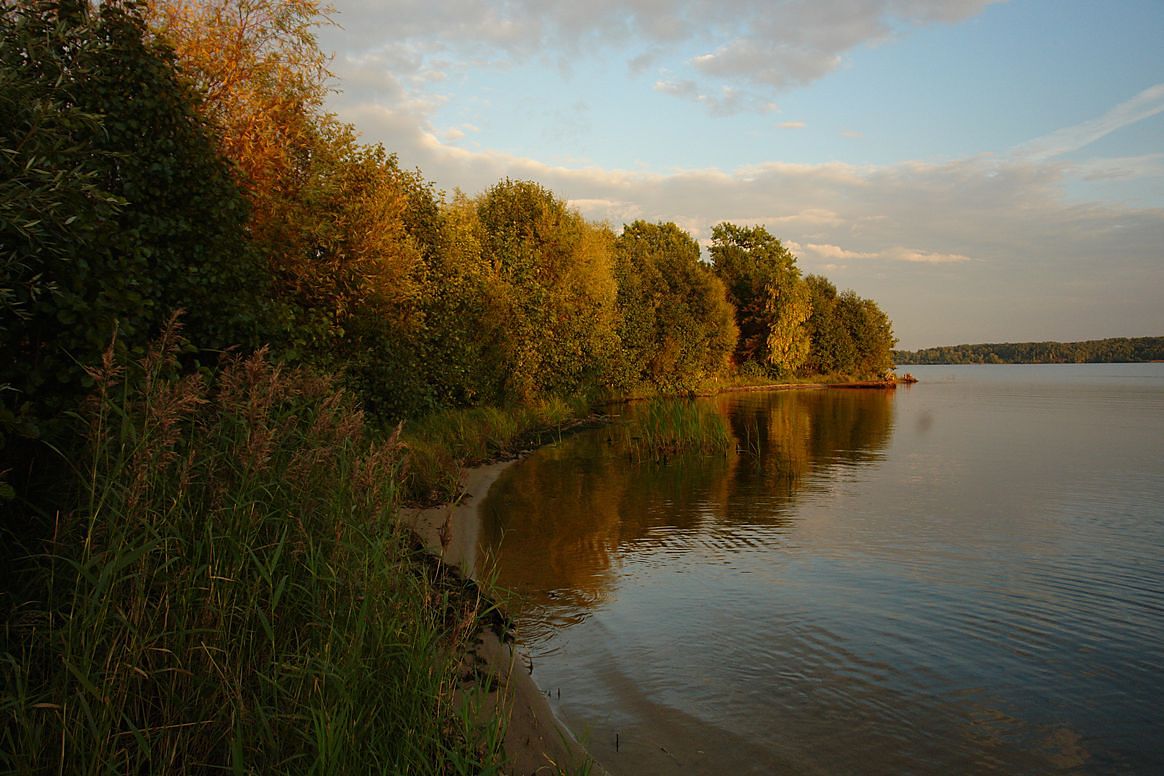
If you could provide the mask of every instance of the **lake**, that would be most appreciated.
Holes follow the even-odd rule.
[[[720,417],[733,438],[727,453],[675,455],[661,462],[637,457],[623,448],[644,405],[625,405],[620,421],[543,448],[505,471],[482,503],[479,555],[509,591],[535,677],[562,719],[612,773],[865,773],[1005,771],[1160,772],[1164,767],[1164,364],[910,367],[921,383],[896,390],[815,390],[728,394],[696,402],[692,412]]]

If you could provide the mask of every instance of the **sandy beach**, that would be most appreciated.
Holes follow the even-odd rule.
[[[569,731],[555,717],[546,697],[538,687],[525,661],[519,656],[514,640],[487,627],[481,630],[474,650],[466,657],[480,681],[491,687],[489,709],[508,709],[509,718],[504,739],[504,748],[511,774],[566,774],[582,770],[597,774],[603,773]],[[402,517],[416,532],[430,551],[471,578],[474,572],[479,529],[478,506],[501,473],[516,460],[512,460],[475,467],[462,472],[461,495],[455,503],[430,508],[405,510]]]

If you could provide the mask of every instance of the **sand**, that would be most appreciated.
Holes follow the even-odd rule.
[[[596,774],[604,773],[571,734],[555,717],[544,693],[538,688],[525,660],[519,655],[513,640],[491,628],[483,628],[473,651],[466,658],[494,691],[491,695],[493,708],[509,709],[509,719],[503,744],[511,774],[552,774],[582,770]],[[501,473],[516,461],[505,461],[464,470],[461,481],[462,494],[456,503],[420,510],[405,510],[403,516],[430,550],[470,578],[474,573],[480,524],[477,507]]]

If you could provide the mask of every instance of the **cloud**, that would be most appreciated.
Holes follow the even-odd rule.
[[[1155,178],[1164,179],[1164,153],[1154,153],[1135,156],[1091,159],[1068,165],[1071,172],[1086,180],[1092,181],[1115,180],[1126,180],[1140,178]]]
[[[776,104],[757,95],[727,86],[720,86],[717,93],[704,93],[694,80],[678,81],[657,80],[653,88],[658,92],[695,101],[703,105],[714,115],[733,115],[744,111],[767,112],[778,109]]]
[[[882,41],[892,36],[895,31],[923,24],[957,22],[980,12],[992,0],[954,0],[950,2],[925,2],[921,0],[874,0],[858,3],[841,0],[793,0],[777,5],[762,3],[727,3],[735,7],[727,17],[742,21],[732,29],[741,33],[728,36],[713,50],[691,58],[691,65],[706,75],[760,85],[777,90],[810,83],[837,69],[843,61],[846,53],[862,45]]]
[[[970,261],[970,257],[961,254],[924,251],[900,247],[896,247],[883,253],[883,255],[894,260],[914,263],[931,264],[949,264]]]
[[[809,208],[790,215],[770,216],[763,220],[768,224],[783,224],[807,226],[836,226],[844,223],[844,219],[835,211],[819,208],[815,209]]]
[[[661,66],[682,76],[664,83],[678,87],[667,92],[698,102],[714,113],[771,110],[775,93],[819,79],[840,67],[847,52],[920,25],[957,22],[974,15],[996,0],[789,0],[777,4],[752,0],[723,0],[715,4],[692,0],[632,0],[579,3],[566,0],[512,0],[503,4],[482,0],[442,0],[439,4],[417,0],[337,0],[336,27],[319,31],[324,48],[354,52],[377,52],[400,59],[393,73],[417,87],[478,67],[503,67],[536,59],[567,69],[576,58],[621,56],[630,74]]]
[[[642,216],[642,212],[638,205],[632,202],[613,199],[595,198],[577,198],[568,200],[568,204],[579,211],[583,216],[592,221],[600,223],[609,223],[616,227],[622,224],[633,222]]]
[[[879,251],[859,251],[849,250],[836,245],[811,243],[803,246],[805,250],[817,257],[836,260],[861,260],[874,259],[926,264],[946,264],[970,261],[970,257],[961,254],[924,251],[897,246]]]
[[[854,259],[865,259],[880,258],[883,254],[879,252],[862,252],[847,250],[835,245],[811,243],[803,246],[804,250],[808,251],[819,257],[829,259],[841,259],[845,260]]]
[[[779,128],[790,129],[802,129],[806,127],[806,122],[798,120],[782,121],[778,126]]]
[[[1051,159],[1085,147],[1111,133],[1164,112],[1164,82],[1145,89],[1130,99],[1117,105],[1101,116],[1072,126],[1061,129],[1017,147],[1014,151],[1014,155],[1036,161]]]

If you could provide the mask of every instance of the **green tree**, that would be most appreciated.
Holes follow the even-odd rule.
[[[812,312],[806,324],[809,333],[810,345],[809,356],[802,368],[802,373],[827,375],[848,373],[854,370],[857,358],[856,348],[849,329],[842,324],[837,313],[838,293],[834,284],[822,276],[813,274],[806,277],[805,282],[808,289]]]
[[[507,333],[510,293],[501,273],[481,251],[485,236],[474,201],[459,191],[440,207],[435,248],[426,252],[427,280],[423,296],[425,332],[422,348],[427,381],[435,406],[465,406],[503,402],[506,381]]]
[[[620,319],[619,334],[625,350],[620,381],[629,387],[642,383],[665,391],[689,391],[724,371],[739,335],[723,284],[700,258],[699,243],[674,223],[654,224],[638,221],[626,226],[615,244]]]
[[[506,367],[504,396],[523,401],[552,393],[569,394],[602,383],[617,350],[615,297],[616,293],[611,264],[611,241],[606,230],[592,226],[546,189],[533,182],[507,180],[492,187],[477,199],[481,254],[501,282],[494,300],[506,319],[506,335],[499,354]]]
[[[421,297],[426,278],[422,253],[408,229],[411,174],[400,170],[396,158],[381,147],[358,144],[349,126],[326,122],[302,179],[294,234],[296,251],[284,253],[284,261],[278,264],[281,296],[292,303],[297,318],[309,325],[293,327],[296,337],[308,337],[303,352],[312,361],[341,374],[369,409],[387,418],[412,414],[426,404],[425,375],[420,363],[419,343],[424,329]]]
[[[856,355],[852,368],[848,370],[851,374],[868,377],[880,377],[893,368],[892,348],[896,342],[889,318],[874,301],[860,297],[852,291],[845,291],[837,298],[836,316],[847,330],[854,344]]]
[[[804,287],[794,256],[762,226],[742,227],[724,221],[713,228],[710,252],[716,272],[726,286],[729,299],[735,308],[740,335],[734,354],[738,366],[751,361],[777,374],[788,374],[799,369],[809,354],[809,337],[804,324],[811,312],[808,290]]]
[[[22,414],[51,418],[73,405],[90,383],[83,366],[95,363],[116,330],[119,345],[139,353],[174,309],[184,309],[187,334],[198,347],[212,349],[255,342],[264,323],[266,275],[248,249],[245,234],[246,205],[197,110],[198,94],[176,73],[169,49],[149,37],[137,5],[115,1],[100,4],[42,2],[6,4],[1,15],[3,110],[0,125],[3,164],[11,173],[0,187],[4,260],[1,384],[6,384],[5,407],[28,406]]]
[[[59,23],[48,8],[5,7],[0,14],[0,179],[0,452],[8,439],[37,437],[39,417],[61,408],[59,397],[42,388],[53,376],[53,369],[32,370],[31,360],[40,348],[33,332],[42,327],[60,291],[58,280],[71,274],[72,266],[109,239],[112,223],[123,201],[102,187],[102,170],[111,163],[108,152],[95,152],[91,141],[101,131],[100,116],[81,110],[76,93],[81,80],[74,64],[82,50],[95,46],[94,38],[82,34],[78,26]],[[0,487],[5,478],[0,464]]]

